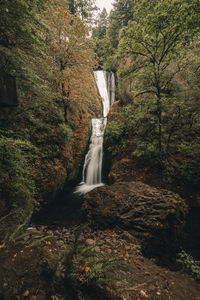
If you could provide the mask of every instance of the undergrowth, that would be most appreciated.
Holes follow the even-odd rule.
[[[177,263],[179,264],[184,271],[192,275],[196,280],[200,280],[200,261],[195,260],[194,258],[183,250],[179,253],[178,254]]]
[[[100,299],[111,299],[112,295],[115,294],[114,288],[107,284],[114,281],[123,280],[121,271],[127,269],[127,265],[124,260],[108,256],[107,254],[99,253],[95,252],[96,244],[89,246],[85,244],[85,240],[80,236],[85,227],[81,227],[76,233],[73,245],[67,249],[62,258],[60,257],[56,267],[54,280],[59,281],[61,278],[64,283],[66,296],[71,299],[86,300]]]
[[[38,233],[38,234],[33,235],[28,231],[25,228],[25,224],[22,224],[18,226],[11,232],[7,232],[3,235],[0,236],[0,240],[1,248],[12,245],[17,244],[25,244],[30,246],[31,247],[40,245],[42,242],[50,238],[52,236],[44,236]]]

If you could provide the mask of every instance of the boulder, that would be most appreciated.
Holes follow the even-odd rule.
[[[160,244],[163,240],[170,242],[182,229],[185,223],[185,218],[188,212],[188,208],[184,200],[179,195],[164,189],[155,188],[141,182],[117,182],[110,186],[104,186],[93,190],[85,195],[85,199],[83,207],[83,212],[89,222],[95,227],[104,228],[117,226],[130,232],[135,236],[144,240],[152,241],[155,240]]]

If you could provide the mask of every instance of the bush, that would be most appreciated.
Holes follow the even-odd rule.
[[[27,230],[25,230],[25,224],[22,224],[18,226],[11,231],[4,234],[1,234],[1,231],[0,234],[0,242],[3,247],[8,246],[12,246],[16,244],[25,244],[31,247],[39,245],[46,240],[51,238],[51,236],[44,236],[38,233],[36,236],[36,234],[34,235]]]
[[[192,256],[188,254],[183,250],[178,254],[177,262],[182,268],[185,271],[192,275],[196,280],[200,280],[200,261],[195,260]]]
[[[123,124],[122,122],[113,120],[113,121],[108,122],[106,129],[105,134],[104,144],[107,152],[108,152],[111,159],[122,153],[124,149],[128,146],[128,142],[126,138],[124,122]]]
[[[62,145],[63,143],[63,146],[66,142],[71,140],[73,136],[73,132],[69,125],[65,124],[66,123],[61,123],[59,126],[58,131],[59,136],[60,134],[60,139]]]
[[[18,139],[17,140],[10,138],[2,137],[0,141],[0,191],[1,207],[0,216],[1,216],[13,209],[17,209],[20,208],[20,217],[23,223],[30,214],[31,214],[34,201],[35,189],[35,183],[33,177],[34,170],[37,163],[37,148],[33,146],[30,142],[26,142]],[[21,222],[18,220],[18,224]]]

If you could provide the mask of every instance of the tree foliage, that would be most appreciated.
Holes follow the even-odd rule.
[[[108,15],[106,9],[104,8],[102,12],[97,16],[97,19],[95,23],[95,26],[92,33],[92,38],[101,39],[104,37],[105,37],[108,26]]]
[[[113,8],[110,14],[110,24],[108,33],[111,43],[114,48],[118,48],[117,47],[119,40],[119,32],[121,28],[128,25],[128,21],[133,20],[133,17],[134,1],[126,0],[116,0],[113,4]]]
[[[93,30],[93,37],[96,38],[96,48],[95,50],[97,54],[100,66],[104,66],[106,69],[110,69],[116,72],[117,64],[116,52],[119,40],[119,35],[120,29],[127,25],[129,20],[133,20],[133,14],[134,0],[116,0],[113,4],[113,8],[110,13],[108,20],[108,25],[104,15],[102,11],[102,13],[99,17],[99,21],[97,21],[97,26]],[[98,34],[103,33],[104,34]]]
[[[171,113],[175,116],[171,123],[171,131],[169,128],[169,138],[167,142],[164,138],[164,128],[165,117],[171,107],[170,102],[175,101],[170,93],[171,84],[174,77],[185,65],[184,58],[186,51],[190,44],[189,41],[194,39],[199,27],[199,23],[197,22],[198,17],[199,1],[194,1],[191,3],[177,0],[171,1],[166,0],[160,1],[156,0],[152,2],[144,0],[138,1],[135,5],[135,20],[129,22],[128,26],[122,30],[119,48],[120,53],[126,58],[131,56],[132,61],[127,68],[123,68],[119,73],[121,77],[136,79],[137,82],[135,86],[134,97],[141,96],[147,94],[151,104],[148,110],[149,116],[157,119],[153,126],[154,138],[157,144],[156,148],[158,153],[160,166],[162,166],[164,159],[168,152],[171,135],[179,116],[179,104],[177,103]],[[171,66],[172,62],[174,63],[172,68]]]
[[[60,0],[58,1],[54,1],[47,11],[46,13],[47,23],[50,29],[50,33],[47,37],[48,42],[47,46],[49,50],[49,55],[53,58],[52,62],[52,74],[55,97],[59,99],[62,102],[65,122],[69,121],[67,113],[75,105],[80,105],[79,108],[85,109],[81,106],[81,99],[84,98],[89,102],[92,96],[87,89],[87,82],[85,82],[86,76],[91,77],[91,70],[95,64],[93,48],[93,42],[88,37],[88,29],[80,18],[71,14],[65,5],[65,1]]]
[[[150,1],[134,1],[134,17],[120,30],[120,41],[117,47],[117,56],[119,60],[117,67],[118,83],[118,93],[123,107],[113,120],[109,121],[105,134],[105,146],[110,159],[117,159],[126,151],[139,162],[157,169],[162,178],[169,181],[191,186],[197,188],[199,184],[200,151],[199,142],[200,118],[199,103],[200,81],[199,64],[199,14],[200,6],[199,1],[160,0]],[[109,54],[114,50],[112,46]],[[104,66],[106,61],[108,57],[105,57]]]
[[[40,17],[40,13],[44,10],[47,0],[37,1],[39,0],[29,1],[13,1],[7,0],[5,1],[1,1],[0,6],[0,12],[1,16],[0,23],[0,64],[1,72],[10,74],[18,80],[18,85],[25,86],[29,83],[29,91],[32,84],[35,83],[35,88],[31,88],[36,91],[39,86],[37,83],[44,84],[45,79],[38,75],[33,66],[34,65],[39,65],[35,57],[43,57],[44,43],[42,32],[46,29]]]
[[[69,6],[69,10],[71,14],[76,15],[80,15],[82,19],[87,21],[89,24],[93,22],[93,15],[96,10],[97,10],[97,6],[95,4],[95,0],[67,0]]]
[[[16,1],[6,1],[0,3],[1,18],[0,23],[0,60],[3,73],[11,74],[17,81],[17,93],[20,101],[18,107],[12,108],[6,107],[0,109],[0,163],[1,175],[0,186],[1,216],[17,208],[24,212],[23,221],[27,221],[35,205],[39,205],[47,199],[51,201],[62,188],[66,180],[77,178],[89,136],[89,118],[101,112],[101,102],[97,92],[92,71],[95,64],[95,58],[92,41],[89,37],[87,26],[79,14],[72,15],[69,10],[67,1],[63,0],[41,1]],[[15,216],[15,222],[21,222],[21,218]]]

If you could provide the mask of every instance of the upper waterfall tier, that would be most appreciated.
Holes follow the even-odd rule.
[[[105,73],[106,77],[107,87],[109,95],[110,101],[110,106],[114,103],[115,99],[115,76],[113,72],[108,72],[104,71],[106,74]]]
[[[103,115],[105,118],[108,114],[110,109],[110,103],[111,103],[110,99],[110,95],[109,95],[107,82],[106,71],[95,71],[94,74],[99,93],[102,99],[103,109]]]

